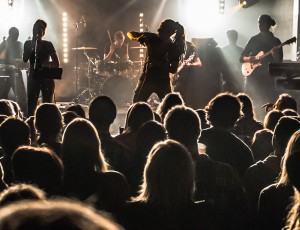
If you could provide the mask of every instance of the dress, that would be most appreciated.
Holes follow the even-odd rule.
[[[263,104],[275,101],[278,97],[278,93],[276,92],[274,79],[269,75],[268,70],[268,63],[275,62],[275,61],[272,55],[268,55],[260,61],[262,65],[254,69],[251,75],[246,78],[245,92],[249,94],[253,101],[256,109],[261,107]],[[270,32],[265,33],[260,33],[250,38],[244,49],[241,54],[240,61],[243,62],[243,57],[248,56],[256,56],[261,50],[265,53],[272,49],[272,48],[281,44],[281,41],[277,38]],[[283,53],[282,48],[279,48],[279,55],[282,62],[283,57]],[[257,111],[257,114],[261,113],[261,109]]]
[[[47,102],[51,103],[53,100],[55,84],[53,79],[34,79],[33,74],[35,59],[35,53],[32,49],[29,60],[30,62],[30,68],[27,85],[28,95],[28,116],[33,115],[36,108],[40,91],[42,92],[43,103]],[[43,64],[49,62],[51,54],[56,53],[55,49],[52,43],[49,41],[42,40],[40,44],[39,43],[40,48],[37,52],[37,65],[36,63],[37,68],[42,67]],[[30,52],[32,45],[32,40],[27,40],[24,45],[24,52]],[[24,53],[23,56],[24,58]]]
[[[166,42],[159,38],[158,34],[147,32],[142,33],[143,42],[147,47],[147,51],[146,58],[142,74],[139,80],[136,88],[134,94],[133,102],[145,101],[149,98],[152,93],[156,93],[159,98],[163,99],[165,95],[171,92],[171,86],[169,74],[169,67],[170,63],[179,60],[174,60],[172,53],[174,49],[173,45],[170,40]]]

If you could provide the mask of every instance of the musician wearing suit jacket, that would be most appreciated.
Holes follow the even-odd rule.
[[[269,102],[275,101],[279,94],[276,92],[274,79],[269,75],[268,70],[268,63],[278,63],[282,62],[283,58],[283,51],[281,45],[280,47],[281,42],[278,38],[274,36],[272,32],[269,31],[271,27],[276,25],[276,21],[268,15],[261,15],[258,19],[258,26],[260,33],[250,38],[244,49],[241,54],[239,61],[243,63],[243,67],[248,65],[252,68],[246,69],[248,70],[243,69],[244,76],[247,75],[245,89],[246,93],[248,93],[252,99],[257,113],[262,112],[261,106]],[[261,54],[269,52],[270,54],[264,57],[263,58]]]
[[[28,116],[33,115],[37,106],[38,99],[40,91],[42,92],[43,103],[47,102],[49,103],[53,102],[54,92],[55,86],[54,79],[43,79],[43,77],[37,79],[34,75],[34,71],[42,67],[51,68],[59,68],[59,60],[55,49],[53,45],[50,41],[42,40],[43,36],[44,36],[47,25],[45,21],[38,19],[35,23],[33,27],[33,39],[25,42],[24,46],[23,61],[26,62],[29,60],[30,64],[30,68],[29,75],[27,83],[28,97]]]

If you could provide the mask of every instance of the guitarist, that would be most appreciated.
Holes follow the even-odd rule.
[[[275,26],[276,24],[275,20],[268,15],[261,15],[258,19],[258,26],[260,33],[250,38],[244,49],[241,53],[240,60],[241,63],[249,62],[254,65],[255,64],[260,63],[261,65],[254,69],[254,70],[246,79],[245,87],[245,91],[252,98],[257,115],[262,119],[264,115],[262,112],[261,106],[271,101],[275,101],[278,96],[278,94],[275,89],[275,82],[273,78],[269,75],[268,70],[268,63],[273,62],[282,62],[283,58],[283,52],[282,47],[276,48],[282,43],[279,39],[274,36],[272,32],[270,32],[270,28]],[[270,55],[263,57],[265,58],[260,59],[258,54],[262,51],[265,53],[271,50]]]
[[[30,61],[30,69],[27,83],[28,99],[28,116],[34,115],[35,110],[37,106],[38,99],[40,91],[42,92],[43,103],[47,102],[49,103],[53,102],[55,83],[53,79],[35,79],[33,76],[34,70],[38,69],[42,67],[53,68],[59,68],[59,60],[57,54],[53,45],[50,41],[42,40],[46,30],[47,24],[45,21],[38,19],[35,23],[33,27],[33,39],[26,41],[24,45],[23,60],[25,62]],[[50,57],[52,61],[50,63]]]

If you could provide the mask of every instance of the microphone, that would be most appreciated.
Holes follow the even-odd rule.
[[[86,19],[84,15],[83,16],[83,23],[85,29],[86,27]]]

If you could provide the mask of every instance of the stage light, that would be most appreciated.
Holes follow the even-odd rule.
[[[241,8],[249,8],[249,7],[254,5],[258,2],[260,1],[258,0],[239,0],[238,2]]]
[[[225,0],[219,0],[219,14],[224,14],[225,10]]]

